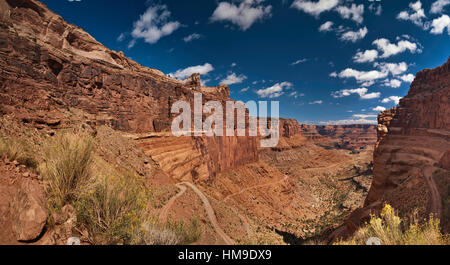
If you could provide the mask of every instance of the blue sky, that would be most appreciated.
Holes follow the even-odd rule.
[[[154,1],[66,0],[43,0],[48,7],[69,21],[81,27],[110,49],[123,51],[126,55],[145,66],[159,69],[165,73],[182,79],[192,72],[200,72],[207,86],[215,86],[221,83],[229,84],[232,98],[238,100],[280,100],[280,116],[288,118],[294,118],[303,123],[322,124],[376,123],[376,116],[381,109],[395,106],[399,98],[406,95],[413,75],[425,68],[433,68],[444,63],[450,55],[450,0],[409,1],[397,0],[366,1],[348,0],[226,0],[222,1],[206,0],[181,1],[177,0]]]

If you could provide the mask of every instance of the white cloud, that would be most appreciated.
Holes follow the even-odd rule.
[[[377,107],[372,109],[373,111],[382,112],[386,110],[386,108],[381,106],[377,106]]]
[[[339,3],[339,0],[320,0],[316,2],[303,0],[296,0],[292,3],[291,7],[295,8],[299,10],[314,16],[319,16],[322,12],[329,11],[336,7]]]
[[[352,95],[353,94],[358,94],[360,97],[360,99],[370,99],[379,98],[381,95],[382,94],[378,92],[368,93],[368,89],[364,87],[360,88],[354,89],[345,89],[338,91],[332,93],[331,95],[335,98],[340,98]]]
[[[420,43],[414,43],[407,40],[404,40],[401,38],[410,39],[412,38],[407,35],[403,35],[402,37],[397,37],[397,43],[391,43],[388,39],[382,38],[375,40],[372,44],[376,46],[378,50],[367,50],[363,52],[358,50],[357,54],[353,57],[354,62],[362,63],[367,62],[372,62],[379,58],[387,58],[400,53],[404,52],[408,50],[412,53],[420,53],[422,52]]]
[[[294,91],[290,93],[289,96],[292,97],[296,98],[305,96],[305,94],[303,93],[299,93],[296,91]]]
[[[118,36],[117,41],[120,42],[121,42],[125,39],[126,35],[125,33],[122,33]]]
[[[356,118],[364,119],[371,118],[377,118],[378,116],[379,115],[369,114],[354,114],[353,117]]]
[[[221,81],[221,84],[231,85],[234,84],[242,83],[247,78],[246,76],[241,74],[239,76],[234,73],[230,73],[226,78]]]
[[[240,93],[242,93],[247,91],[251,88],[249,87],[244,87],[246,88],[242,88],[240,91]]]
[[[256,21],[262,20],[271,16],[271,12],[272,6],[270,5],[265,6],[261,3],[265,0],[243,0],[238,6],[232,3],[224,2],[220,2],[210,18],[212,22],[221,21],[228,21],[238,26],[242,30],[244,31],[250,28]]]
[[[291,65],[293,66],[298,64],[303,63],[309,60],[305,58],[304,59],[300,59],[290,64]]]
[[[382,72],[386,73],[390,73],[394,76],[400,75],[408,70],[408,66],[405,62],[402,62],[398,63],[374,63],[374,66],[378,67]]]
[[[438,0],[434,2],[431,7],[430,13],[435,14],[437,14],[442,13],[447,5],[450,5],[450,0]]]
[[[414,81],[415,77],[413,74],[407,74],[403,75],[399,77],[402,81],[410,83]]]
[[[318,105],[323,104],[323,101],[321,100],[317,100],[312,102],[308,103],[311,105]]]
[[[393,102],[397,105],[399,104],[401,97],[396,96],[393,96],[386,98],[382,100],[382,103],[386,103]]]
[[[377,4],[373,3],[369,5],[369,10],[374,13],[374,14],[378,16],[382,14],[382,6],[381,4],[375,5]]]
[[[359,51],[356,54],[353,58],[354,62],[360,63],[371,62],[378,58],[378,51],[376,50],[367,50],[363,52]]]
[[[395,79],[391,79],[389,80],[385,80],[384,85],[385,86],[391,87],[393,88],[397,88],[401,86],[402,82],[399,80]]]
[[[419,53],[423,52],[421,50],[416,43],[413,43],[407,40],[401,40],[396,43],[398,44],[392,43],[388,40],[389,39],[381,38],[376,40],[372,43],[377,47],[377,49],[383,52],[380,56],[380,58],[387,58],[394,55],[404,52],[408,50],[412,53],[413,53],[417,52]]]
[[[333,27],[334,23],[330,21],[328,21],[326,22],[319,27],[319,32],[327,32],[332,30],[332,25]]]
[[[346,119],[344,120],[337,120],[323,121],[319,122],[320,124],[327,125],[345,125],[364,124],[377,124],[377,120],[359,119]]]
[[[358,23],[359,24],[363,22],[364,6],[363,4],[360,5],[352,4],[351,7],[343,6],[337,6],[335,10],[339,13],[342,18],[347,19],[351,19]]]
[[[447,31],[450,36],[450,17],[447,15],[442,15],[442,16],[438,18],[433,20],[432,23],[431,28],[432,26],[431,33],[436,34],[442,34],[444,31],[446,27],[447,29]]]
[[[183,38],[183,41],[187,43],[192,41],[195,40],[202,38],[202,35],[201,35],[197,33],[192,33],[194,34],[191,34]]]
[[[362,39],[367,35],[368,31],[367,26],[356,31],[348,31],[342,34],[340,38],[341,40],[346,41],[356,42],[361,39]]]
[[[408,20],[412,22],[416,25],[421,27],[425,29],[428,29],[429,25],[425,22],[422,20],[427,18],[426,17],[423,7],[422,9],[422,4],[420,0],[419,1],[412,3],[409,4],[409,9],[411,10],[406,10],[401,12],[397,15],[397,19],[402,20],[408,21]]]
[[[178,79],[184,79],[190,76],[195,73],[198,73],[202,75],[205,75],[210,72],[214,70],[214,68],[211,64],[207,63],[206,63],[203,65],[192,66],[184,69],[177,70],[176,72],[172,73],[170,73],[170,75]]]
[[[347,68],[336,75],[341,78],[355,78],[357,82],[364,82],[371,81],[384,78],[388,76],[388,72],[383,72],[375,70],[367,71],[359,71],[351,68]]]
[[[237,65],[235,62],[234,62],[229,66],[234,67]]]
[[[135,22],[133,30],[131,34],[133,38],[129,45],[129,48],[133,47],[136,42],[136,40],[142,38],[146,42],[152,44],[156,43],[161,37],[167,36],[171,34],[182,25],[177,21],[168,21],[171,14],[166,5],[154,5],[156,6],[151,6],[140,16],[139,20]]]
[[[263,89],[257,90],[256,93],[257,94],[261,97],[264,98],[275,98],[279,97],[284,94],[285,90],[291,89],[293,86],[293,84],[289,82],[284,82],[280,83],[277,83],[274,85],[270,87]]]

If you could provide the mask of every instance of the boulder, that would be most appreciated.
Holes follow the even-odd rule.
[[[15,234],[18,241],[27,242],[37,239],[42,233],[47,221],[48,213],[46,202],[45,193],[43,188],[38,181],[36,181],[29,179],[24,179],[20,185],[10,204],[10,211],[12,219],[12,229]]]

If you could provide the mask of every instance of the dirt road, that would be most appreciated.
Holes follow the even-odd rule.
[[[287,177],[289,176],[283,176],[285,177],[281,180],[274,182],[263,184],[253,186],[246,188],[242,190],[237,193],[226,196],[223,200],[225,202],[232,197],[239,195],[250,190],[265,187],[275,185],[281,183],[289,178]]]
[[[193,184],[189,182],[182,182],[175,185],[181,190],[176,195],[171,198],[161,211],[159,217],[159,221],[164,222],[167,220],[168,213],[176,200],[186,192],[187,187],[191,188],[203,202],[205,211],[207,212],[208,218],[211,224],[216,232],[223,240],[227,245],[232,245],[236,244],[235,241],[230,238],[223,230],[220,226],[218,222],[213,209],[207,197]]]
[[[185,193],[187,189],[184,185],[178,184],[175,185],[181,190],[179,192],[168,201],[162,209],[159,215],[159,221],[162,223],[166,222],[167,220],[168,215],[169,211],[173,205],[176,200]]]
[[[428,166],[423,169],[423,174],[429,187],[430,192],[431,196],[431,211],[434,215],[437,218],[441,219],[442,215],[442,202],[440,194],[436,184],[433,177],[433,173],[435,172],[436,168],[431,166]]]

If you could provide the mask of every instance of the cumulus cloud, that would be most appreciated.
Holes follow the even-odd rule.
[[[270,87],[263,89],[257,90],[256,93],[257,94],[261,97],[264,98],[275,98],[279,97],[284,94],[285,90],[291,89],[293,86],[293,84],[289,82],[284,82],[280,83],[277,83],[274,85]]]
[[[431,32],[433,34],[442,34],[446,28],[448,33],[450,36],[450,17],[447,15],[442,15],[442,16],[433,20],[431,26],[432,27]]]
[[[354,62],[361,63],[371,62],[376,61],[374,60],[378,58],[378,51],[376,50],[367,50],[363,52],[359,51],[356,54],[353,58]]]
[[[338,73],[340,74],[336,74],[337,77],[342,78],[353,78],[358,82],[365,82],[385,78],[388,76],[388,72],[384,72],[375,70],[367,71],[361,71],[350,68],[348,68]]]
[[[401,40],[396,43],[398,44],[392,43],[387,39],[383,38],[381,38],[376,40],[373,43],[382,54],[381,53],[380,58],[387,58],[394,55],[405,52],[407,50],[408,50],[412,53],[416,53],[416,52],[420,53],[422,52],[418,44],[410,42],[411,41],[405,40]]]
[[[437,14],[442,13],[447,5],[450,5],[450,0],[438,0],[434,2],[431,7],[430,13],[435,14]]]
[[[206,63],[203,65],[192,66],[184,69],[177,70],[176,72],[172,73],[170,73],[170,75],[178,79],[184,79],[190,76],[195,73],[198,73],[202,75],[205,75],[214,70],[214,68],[210,63]]]
[[[349,7],[345,6],[337,6],[335,10],[339,13],[342,18],[347,19],[351,19],[358,23],[359,24],[363,22],[364,6],[363,4],[359,5],[353,4]]]
[[[330,74],[331,77],[348,78],[353,78],[359,83],[366,87],[373,85],[376,80],[383,79],[389,76],[390,73],[393,76],[397,76],[404,73],[408,70],[408,66],[404,61],[399,63],[374,63],[374,67],[378,67],[378,70],[362,71],[356,70],[351,68],[347,68],[339,73],[334,72]],[[410,78],[408,75],[403,78]]]
[[[421,53],[422,51],[420,43],[414,43],[410,41],[404,39],[412,39],[408,35],[404,35],[401,37],[397,37],[397,43],[391,43],[388,39],[382,38],[375,40],[372,44],[376,46],[378,50],[374,50],[358,51],[357,53],[353,58],[354,62],[361,63],[372,62],[379,58],[386,58],[402,53],[406,51],[410,51],[412,53]]]
[[[131,34],[133,38],[129,45],[129,49],[135,45],[137,39],[143,39],[147,43],[153,44],[159,41],[162,37],[167,36],[171,34],[178,29],[182,25],[177,21],[169,21],[171,14],[166,5],[157,5],[153,6],[150,6],[140,17],[134,24],[133,30]]]
[[[237,75],[234,73],[230,73],[226,78],[221,81],[221,84],[229,85],[241,83],[247,78],[246,76],[241,74],[242,75]]]
[[[183,38],[183,41],[187,43],[189,42],[193,42],[191,41],[196,40],[202,38],[202,35],[197,33],[192,33],[194,34],[191,34]]]
[[[415,77],[413,74],[407,74],[403,75],[399,77],[402,81],[410,83],[414,81]]]
[[[315,101],[309,102],[310,105],[319,105],[323,104],[323,101],[321,100],[317,100]]]
[[[426,19],[426,17],[423,7],[422,9],[422,4],[420,0],[419,1],[412,3],[409,4],[409,10],[405,10],[401,12],[397,15],[397,19],[401,20],[410,21],[416,25],[421,27],[425,29],[429,29],[429,23],[424,22],[424,19]]]
[[[291,7],[317,17],[318,16],[323,12],[332,10],[334,8],[339,4],[339,0],[320,0],[316,2],[303,0],[296,0],[292,3]]]
[[[386,110],[386,108],[381,106],[378,106],[372,109],[373,111],[382,112]]]
[[[332,27],[334,24],[333,22],[329,21],[328,21],[324,23],[319,27],[319,32],[325,32],[332,31]]]
[[[367,35],[368,31],[367,26],[356,31],[348,31],[343,33],[340,38],[343,41],[347,41],[356,42],[361,39],[362,39]]]
[[[335,98],[340,98],[352,95],[352,94],[356,94],[359,95],[360,99],[370,99],[379,98],[381,95],[382,94],[378,92],[368,93],[368,89],[364,87],[360,88],[354,89],[345,89],[333,92],[331,95]]]
[[[389,80],[385,80],[384,85],[385,86],[389,87],[396,88],[400,87],[402,83],[400,80],[394,79],[387,79]]]
[[[390,73],[394,76],[400,75],[408,70],[408,66],[405,62],[402,62],[398,63],[375,63],[374,66],[378,67],[382,72],[386,73]]]
[[[386,103],[393,102],[397,105],[399,104],[401,97],[396,96],[393,96],[386,98],[382,100],[382,103]]]
[[[241,3],[239,5],[232,3],[224,2],[220,2],[210,18],[210,20],[214,22],[223,21],[227,21],[237,25],[240,29],[244,31],[250,28],[256,21],[262,20],[271,16],[272,5],[263,5],[264,0],[241,0]]]

